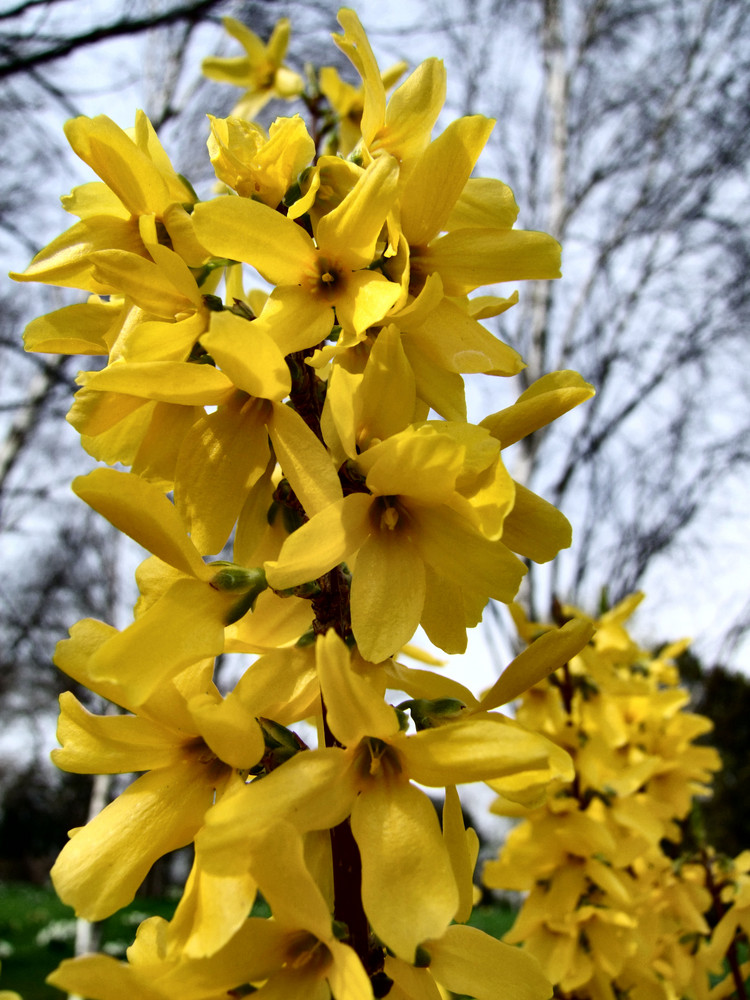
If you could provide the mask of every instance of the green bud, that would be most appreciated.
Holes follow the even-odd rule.
[[[426,699],[415,699],[403,702],[397,708],[401,710],[408,710],[418,731],[431,728],[435,728],[454,721],[465,711],[466,705],[458,699],[452,698],[441,698],[432,700]]]
[[[264,572],[260,567],[249,569],[227,562],[218,561],[209,565],[221,567],[211,581],[211,586],[218,591],[238,593],[238,599],[229,609],[224,620],[224,625],[230,625],[242,618],[248,611],[252,610],[258,595],[269,587]]]
[[[426,949],[421,946],[417,946],[414,963],[413,963],[416,968],[427,968],[431,963],[431,955]]]
[[[204,304],[209,311],[216,312],[220,312],[224,310],[224,304],[220,296],[213,294],[203,294],[203,300]]]
[[[348,926],[345,922],[337,920],[332,920],[332,932],[336,940],[343,941],[347,940],[349,937],[349,930]]]
[[[399,730],[403,732],[407,730],[409,725],[409,718],[407,713],[401,709],[395,706],[394,710],[397,715],[399,723]]]
[[[316,635],[313,628],[311,626],[306,632],[301,635],[295,644],[296,648],[304,648],[315,644],[316,639]]]
[[[299,739],[294,732],[274,720],[263,717],[257,719],[263,733],[264,741],[266,748],[271,749],[275,749],[283,747],[290,749],[296,752],[302,749]]]

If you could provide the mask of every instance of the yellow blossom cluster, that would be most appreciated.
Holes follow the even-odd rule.
[[[747,928],[747,854],[719,878],[718,861],[707,848],[698,855],[675,859],[682,834],[678,823],[688,816],[695,797],[709,795],[712,774],[722,766],[716,750],[693,742],[712,727],[710,719],[685,711],[689,698],[673,661],[688,642],[673,643],[655,656],[638,647],[624,625],[643,596],[636,593],[601,616],[590,643],[564,666],[522,694],[516,718],[527,727],[548,737],[571,755],[575,770],[573,779],[557,779],[544,801],[511,802],[501,793],[491,807],[496,814],[521,817],[495,860],[487,862],[482,876],[487,887],[527,892],[513,927],[504,939],[536,957],[555,988],[556,997],[580,1000],[713,1000],[732,995],[732,976],[711,989],[711,977],[721,976],[738,928]],[[553,626],[531,624],[517,611],[519,630],[531,649]],[[575,608],[557,607],[558,619],[587,619]]]
[[[14,278],[83,290],[90,297],[34,320],[24,333],[28,350],[100,356],[105,364],[81,373],[69,419],[98,467],[72,484],[77,496],[145,549],[133,622],[121,630],[90,618],[76,623],[54,660],[70,678],[122,709],[120,714],[93,714],[70,693],[62,696],[57,766],[78,773],[141,774],[113,802],[69,839],[51,873],[58,894],[84,918],[98,921],[130,901],[155,860],[178,847],[194,843],[195,862],[173,919],[144,921],[124,963],[102,954],[65,961],[49,981],[91,1000],[217,1000],[256,992],[260,1000],[436,1000],[444,989],[484,1000],[545,1000],[552,990],[533,957],[467,926],[478,840],[462,821],[456,784],[493,780],[508,798],[523,801],[572,776],[570,757],[555,742],[495,710],[579,652],[594,631],[587,621],[562,626],[515,660],[483,698],[432,670],[408,667],[395,658],[420,626],[437,648],[461,653],[488,600],[512,601],[530,560],[547,561],[571,541],[563,514],[509,477],[501,451],[590,397],[593,391],[576,372],[551,372],[532,384],[514,404],[474,424],[467,421],[463,375],[511,376],[523,368],[522,358],[481,324],[516,303],[484,286],[559,276],[560,247],[549,235],[514,229],[518,209],[507,185],[472,174],[494,123],[483,116],[463,116],[432,137],[447,86],[441,61],[428,58],[387,98],[404,67],[381,73],[356,14],[344,8],[337,43],[362,79],[356,89],[325,68],[310,87],[284,65],[290,25],[281,21],[267,45],[235,20],[225,24],[246,55],[206,60],[207,75],[246,88],[233,116],[210,120],[209,153],[222,193],[203,201],[176,171],[145,115],[127,132],[105,117],[74,119],[65,128],[73,150],[100,178],[75,189],[62,203],[77,220]],[[301,99],[311,118],[277,117],[268,132],[250,120],[271,98]],[[245,653],[252,661],[232,691],[223,695],[214,683],[217,656]],[[422,786],[446,790],[442,825]],[[271,918],[251,916],[257,893],[270,905]],[[312,722],[313,740],[292,727]]]

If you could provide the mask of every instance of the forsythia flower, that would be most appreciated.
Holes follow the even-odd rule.
[[[290,21],[284,17],[277,23],[267,44],[263,43],[255,34],[242,23],[231,17],[224,17],[222,22],[227,32],[240,43],[245,50],[245,56],[227,58],[211,57],[203,60],[202,68],[205,75],[220,82],[247,88],[246,92],[240,99],[233,111],[234,116],[252,120],[272,98],[277,97],[289,100],[297,97],[303,91],[303,81],[299,76],[282,64],[290,38]]]
[[[62,697],[57,765],[81,773],[141,773],[100,815],[72,834],[52,872],[59,893],[82,915],[97,920],[129,900],[156,857],[193,842],[194,864],[172,921],[145,920],[124,963],[99,954],[64,962],[50,982],[92,999],[225,1000],[252,992],[265,999],[433,1000],[447,990],[485,999],[546,1000],[552,990],[534,957],[469,927],[479,838],[464,822],[457,785],[482,780],[514,803],[539,806],[549,790],[569,786],[577,749],[495,711],[589,648],[591,622],[569,622],[517,657],[482,698],[433,670],[409,668],[393,658],[421,625],[437,647],[460,652],[490,599],[512,602],[530,560],[546,562],[571,541],[564,514],[510,478],[501,451],[590,397],[594,390],[575,372],[546,373],[514,403],[475,426],[468,421],[463,375],[512,376],[525,366],[521,356],[482,324],[515,305],[519,293],[492,294],[494,283],[559,277],[560,246],[547,234],[516,230],[516,200],[502,181],[472,176],[495,122],[478,114],[460,118],[433,137],[446,94],[445,68],[428,58],[387,97],[404,67],[382,73],[355,12],[343,9],[336,41],[355,67],[362,86],[348,85],[330,68],[305,82],[284,65],[290,24],[280,20],[267,44],[231,17],[223,22],[246,54],[204,61],[206,75],[246,89],[230,117],[210,117],[208,151],[221,195],[203,201],[174,169],[142,111],[131,134],[104,117],[76,119],[65,128],[73,148],[101,179],[76,189],[63,203],[80,220],[37,255],[19,279],[79,288],[89,296],[28,324],[27,349],[101,356],[102,368],[81,373],[69,418],[93,458],[128,470],[98,468],[73,483],[77,496],[144,549],[133,620],[120,630],[92,619],[77,623],[55,653],[60,668],[126,713],[93,715],[70,693]],[[616,775],[623,789],[637,779],[658,782],[671,807],[680,795],[673,772],[702,778],[711,763],[692,753],[677,701],[664,700],[672,728],[648,733],[669,758],[669,768],[633,757]],[[613,811],[607,847],[621,828],[639,844],[669,825],[631,794],[628,807]],[[266,130],[251,120],[273,97],[300,98],[309,116],[279,118]],[[561,905],[574,900],[576,886],[607,868],[581,856],[577,881],[560,893]],[[446,791],[442,827],[421,785]],[[222,673],[242,656],[239,680],[227,693]],[[250,915],[257,890],[271,907],[271,918]],[[649,726],[648,703],[634,699],[628,710]],[[246,287],[248,267],[270,287]],[[600,934],[620,941],[613,921]],[[313,722],[304,740],[294,727]]]
[[[624,625],[642,595],[633,595],[598,619],[594,638],[562,668],[524,693],[517,719],[553,740],[572,754],[576,774],[572,782],[559,782],[544,804],[525,809],[501,794],[492,811],[523,817],[496,859],[485,866],[484,881],[490,887],[529,891],[506,942],[517,943],[539,960],[547,976],[564,993],[595,1000],[610,1000],[619,994],[675,1000],[687,994],[702,1000],[708,996],[708,969],[724,956],[736,924],[723,917],[709,946],[711,930],[705,916],[713,902],[705,869],[695,862],[676,868],[660,847],[665,838],[680,840],[676,820],[685,819],[694,796],[707,793],[712,772],[721,766],[715,749],[693,745],[694,738],[710,729],[710,721],[683,711],[689,695],[675,686],[679,678],[671,660],[686,644],[674,644],[655,658],[636,646]],[[551,627],[532,625],[519,616],[521,631],[531,640],[530,653]],[[574,608],[561,608],[563,617],[581,616]]]

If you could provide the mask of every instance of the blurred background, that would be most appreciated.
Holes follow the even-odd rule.
[[[444,120],[475,112],[498,119],[479,171],[510,183],[520,207],[519,228],[549,231],[564,244],[562,281],[521,285],[519,305],[487,325],[522,353],[529,367],[516,379],[468,387],[472,418],[502,409],[544,372],[573,367],[597,387],[595,399],[507,452],[512,475],[562,509],[574,525],[574,542],[552,566],[532,567],[521,597],[530,616],[549,621],[554,596],[595,613],[638,588],[648,592],[632,631],[650,649],[687,634],[695,640],[682,665],[698,711],[713,717],[726,771],[717,784],[716,847],[737,854],[750,824],[736,804],[750,801],[750,620],[748,506],[750,459],[750,367],[747,362],[750,312],[750,6],[743,0],[364,0],[357,7],[382,68],[404,58],[412,66],[431,54],[445,59],[450,85]],[[65,419],[78,370],[99,360],[24,354],[20,335],[29,319],[76,299],[65,290],[2,280],[0,293],[0,879],[42,883],[68,829],[85,821],[91,807],[91,779],[57,773],[47,761],[54,739],[57,694],[69,685],[50,663],[54,646],[75,620],[90,615],[122,627],[130,618],[138,553],[71,495],[69,481],[91,464]],[[67,147],[61,125],[72,115],[106,113],[124,128],[132,125],[136,107],[147,111],[175,165],[204,197],[212,191],[205,113],[228,115],[240,92],[200,78],[201,57],[240,52],[220,26],[223,14],[243,20],[264,40],[282,15],[293,19],[289,66],[334,65],[354,83],[353,70],[329,39],[337,29],[335,4],[206,0],[5,0],[0,11],[0,254],[4,270],[22,270],[34,253],[70,224],[58,197],[93,176]],[[486,684],[514,653],[515,639],[504,609],[490,607],[470,654]],[[153,875],[146,891],[159,896],[183,866],[167,859]],[[302,109],[277,102],[264,111],[263,122]],[[113,792],[105,784],[95,788],[94,809]]]

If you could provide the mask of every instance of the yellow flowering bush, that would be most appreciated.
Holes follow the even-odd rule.
[[[685,710],[689,699],[673,660],[688,643],[673,643],[655,657],[635,644],[624,625],[643,596],[636,593],[599,617],[592,641],[566,664],[522,694],[516,719],[529,728],[547,736],[570,754],[576,770],[572,779],[557,778],[544,801],[509,801],[501,785],[491,811],[520,818],[495,860],[487,862],[482,877],[487,887],[527,892],[513,927],[504,938],[537,958],[559,997],[581,1000],[716,1000],[720,997],[746,997],[743,981],[750,967],[740,968],[736,944],[747,934],[748,851],[734,862],[719,858],[706,846],[678,857],[682,834],[679,822],[687,818],[696,796],[709,795],[712,774],[722,766],[716,750],[693,742],[713,727],[708,719]],[[556,627],[531,623],[516,608],[516,620],[530,650]],[[588,620],[577,608],[557,607],[557,620]]]
[[[485,285],[559,277],[560,246],[549,235],[514,229],[518,206],[503,182],[472,175],[494,123],[481,115],[460,118],[432,137],[446,95],[443,64],[428,58],[387,97],[405,67],[381,72],[357,16],[344,8],[335,40],[361,78],[356,88],[325,67],[308,85],[284,64],[290,25],[282,20],[267,44],[235,20],[224,22],[246,55],[205,61],[208,76],[244,89],[233,116],[209,119],[208,153],[219,183],[218,195],[203,201],[177,172],[144,114],[128,132],[104,116],[67,123],[67,139],[99,179],[77,188],[62,203],[77,220],[14,278],[81,289],[89,298],[38,318],[24,332],[28,350],[101,356],[104,365],[81,373],[69,420],[99,467],[73,481],[77,496],[145,549],[132,622],[121,630],[93,619],[78,622],[54,654],[59,669],[123,711],[95,716],[70,694],[62,696],[56,764],[73,772],[141,775],[65,845],[51,873],[58,894],[83,917],[97,921],[129,902],[157,857],[192,842],[195,861],[173,920],[148,919],[122,963],[102,953],[64,961],[49,982],[91,1000],[217,1000],[251,993],[286,1000],[434,1000],[448,990],[484,1000],[546,1000],[552,989],[535,957],[467,926],[478,840],[463,824],[456,784],[491,781],[512,801],[525,802],[574,779],[569,748],[496,710],[585,648],[594,626],[579,620],[554,630],[516,659],[482,698],[436,671],[407,666],[398,657],[419,626],[442,651],[461,653],[488,600],[513,601],[530,560],[547,561],[571,541],[563,514],[510,478],[502,450],[589,398],[594,391],[576,372],[550,372],[528,387],[516,403],[474,425],[467,420],[463,375],[513,376],[524,360],[482,324],[517,301]],[[213,682],[217,656],[245,653],[251,662],[233,690],[223,696]],[[278,117],[267,132],[250,118],[277,98],[302,101],[310,117]],[[442,825],[423,787],[445,790]],[[270,905],[271,918],[250,916],[258,892]],[[294,728],[312,722],[313,740]]]

